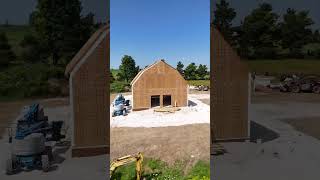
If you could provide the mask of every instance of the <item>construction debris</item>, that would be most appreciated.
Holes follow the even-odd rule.
[[[221,155],[222,155],[228,152],[226,150],[221,144],[215,143],[211,146],[214,146],[212,148],[212,152],[211,150],[212,154],[210,155],[216,155],[214,156]]]

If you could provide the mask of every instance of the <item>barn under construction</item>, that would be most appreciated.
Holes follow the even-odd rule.
[[[72,157],[91,156],[108,153],[109,149],[109,123],[107,122],[109,113],[108,112],[109,102],[110,96],[108,92],[108,80],[110,52],[109,39],[110,39],[109,30],[109,25],[106,25],[95,32],[75,56],[67,66],[65,73],[69,78],[71,114]]]
[[[132,103],[132,110],[142,110],[151,108],[156,107],[173,106],[178,107],[187,106],[188,102],[187,95],[188,88],[187,83],[178,71],[163,60],[160,60],[140,71],[132,81],[131,83],[133,100]]]
[[[214,75],[211,79],[212,88],[210,98],[211,96],[211,110],[210,115],[211,137],[212,141],[235,141],[248,139],[250,135],[250,124],[248,118],[249,89],[249,74],[247,64],[241,61],[236,51],[225,40],[220,32],[213,27],[211,27],[210,44],[211,71]]]

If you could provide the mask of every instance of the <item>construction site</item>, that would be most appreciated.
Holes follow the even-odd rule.
[[[240,62],[240,58],[230,45],[226,42],[220,33],[213,27],[211,27],[211,63],[217,65],[211,67],[215,75],[211,80],[212,84],[211,97],[212,102],[211,121],[211,177],[222,180],[235,179],[259,179],[263,180],[274,179],[288,179],[292,180],[305,179],[314,179],[319,176],[318,168],[319,166],[319,156],[318,152],[320,147],[319,134],[320,97],[318,91],[318,87],[319,78],[312,76],[307,76],[287,75],[279,80],[275,81],[276,77],[263,73],[257,74],[253,71],[244,73],[243,78],[238,79],[239,75],[239,71],[229,71],[228,68],[239,67],[234,63]],[[247,63],[243,61],[240,63]]]
[[[211,2],[216,4],[213,14],[218,20],[209,19],[209,2],[185,2],[183,9],[180,3],[169,1],[162,5],[160,1],[138,3],[128,0],[124,2],[113,1],[113,27],[107,22],[88,26],[86,30],[94,29],[80,48],[72,47],[72,57],[61,57],[58,64],[54,64],[55,53],[48,52],[47,62],[32,62],[12,61],[4,72],[0,71],[1,92],[0,105],[0,180],[16,180],[23,179],[44,180],[68,179],[85,180],[91,179],[132,180],[174,179],[189,180],[221,180],[246,179],[268,180],[275,179],[286,180],[317,179],[320,175],[320,89],[319,56],[320,38],[319,31],[311,28],[312,17],[308,18],[308,12],[289,9],[285,12],[272,10],[272,4],[262,3],[241,19],[241,24],[231,28],[236,12],[227,1]],[[295,33],[311,42],[297,43],[286,37]],[[0,53],[2,45],[8,54],[10,49],[5,35],[0,34]],[[219,29],[219,19],[224,24],[226,18],[229,22],[230,32]],[[60,79],[44,76],[48,74],[59,74]],[[24,52],[36,47],[19,47]],[[0,27],[10,31],[12,27],[7,24]],[[67,36],[67,44],[77,38]],[[83,20],[87,24],[91,16],[87,15]],[[61,30],[60,34],[74,35]],[[23,96],[15,96],[20,89]],[[227,15],[234,14],[233,18],[223,16]],[[206,61],[210,52],[210,63]],[[47,12],[45,8],[36,10]],[[19,59],[25,58],[21,52]],[[45,72],[34,73],[38,69]],[[48,18],[45,13],[41,18]],[[182,18],[171,18],[178,15]],[[294,25],[306,21],[299,26]],[[236,0],[229,1],[236,4]],[[62,41],[55,44],[61,45]]]
[[[107,121],[109,94],[107,94],[107,80],[105,71],[108,64],[109,52],[109,26],[105,25],[98,29],[84,45],[74,57],[67,66],[65,70],[65,75],[69,80],[69,86],[70,96],[63,98],[39,99],[33,99],[1,103],[1,118],[0,140],[1,152],[0,156],[2,173],[0,175],[1,179],[19,179],[29,177],[32,179],[43,179],[44,175],[47,179],[54,179],[58,178],[67,179],[81,179],[86,180],[91,178],[100,179],[108,179],[109,173],[107,165],[109,161],[107,154],[109,153],[109,127]]]
[[[159,60],[139,72],[131,83],[132,88],[131,92],[120,94],[112,94],[110,100],[110,126],[111,130],[110,135],[110,159],[115,159],[122,156],[142,152],[145,158],[160,160],[173,167],[177,162],[181,162],[186,166],[181,170],[188,172],[198,161],[209,161],[209,148],[210,98],[209,91],[201,91],[193,89],[187,83],[175,68],[173,68],[163,60]],[[152,172],[146,169],[145,175]]]

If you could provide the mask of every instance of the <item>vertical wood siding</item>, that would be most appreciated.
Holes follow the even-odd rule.
[[[151,95],[160,95],[160,105],[162,105],[162,101],[163,95],[171,95],[171,104],[174,105],[176,101],[178,106],[187,106],[187,83],[179,73],[179,72],[164,62],[160,61],[153,65],[149,68],[145,70],[132,86],[133,98],[133,110],[147,109],[151,107]]]
[[[109,61],[110,57],[109,50],[109,33],[103,40],[74,75],[72,80],[73,96],[74,124],[74,147],[106,146],[109,145],[109,122],[106,121],[109,119],[108,109],[109,105],[109,99],[107,79],[109,71]]]
[[[211,58],[211,69],[213,76],[211,79],[212,88],[211,93],[211,134],[212,140],[222,140],[245,139],[249,137],[248,130],[248,67],[242,62],[237,54],[228,43],[224,40],[222,36],[218,31],[211,27],[210,44]]]

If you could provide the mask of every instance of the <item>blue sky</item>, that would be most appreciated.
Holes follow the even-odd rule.
[[[186,65],[192,62],[199,64],[205,64],[209,66],[210,62],[210,1],[208,0],[143,0],[110,0],[110,21],[111,35],[110,33],[111,68],[118,68],[121,62],[122,56],[129,55],[133,57],[138,65],[142,68],[160,59],[164,59],[170,64],[175,67],[179,59]]]

